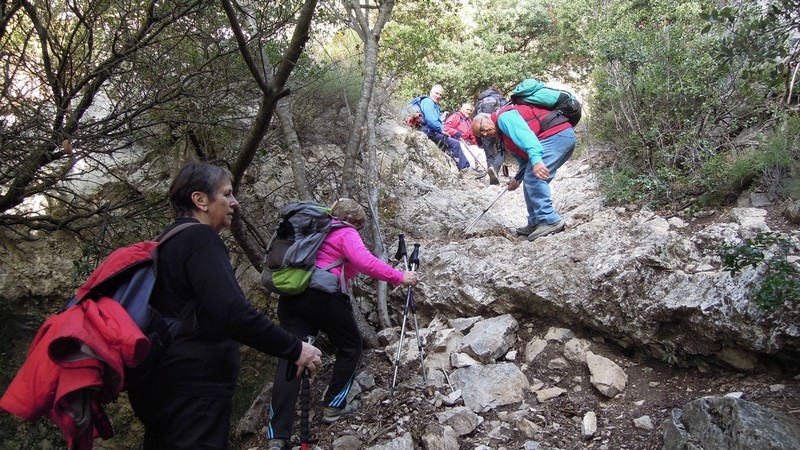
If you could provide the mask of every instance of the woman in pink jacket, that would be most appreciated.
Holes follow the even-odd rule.
[[[397,270],[375,257],[364,245],[359,232],[366,220],[365,210],[353,199],[339,199],[333,206],[331,211],[334,221],[342,221],[352,225],[331,230],[317,253],[316,267],[322,268],[341,259],[345,260],[344,264],[329,270],[338,277],[343,269],[346,286],[340,287],[340,291],[330,294],[310,287],[300,295],[279,298],[277,313],[282,328],[300,338],[314,335],[323,330],[337,350],[332,376],[323,400],[325,406],[322,420],[327,423],[333,423],[341,417],[354,411],[360,406],[358,402],[347,403],[347,397],[353,383],[362,349],[362,338],[353,315],[351,301],[347,288],[352,278],[361,273],[394,285],[413,285],[416,281],[416,273]],[[281,359],[278,365],[273,386],[269,421],[266,434],[269,450],[288,449],[300,386],[300,378],[286,380],[288,361]]]

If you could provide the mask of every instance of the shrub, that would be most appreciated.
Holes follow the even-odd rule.
[[[800,300],[800,271],[797,265],[789,261],[788,257],[795,248],[789,241],[773,233],[762,233],[751,239],[747,239],[739,244],[723,244],[720,249],[724,269],[730,271],[731,277],[735,276],[748,266],[755,267],[763,264],[764,274],[760,283],[751,290],[751,300],[762,309],[774,309],[786,303],[797,304]]]

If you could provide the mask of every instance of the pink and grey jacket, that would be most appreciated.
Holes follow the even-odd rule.
[[[343,269],[346,285],[355,276],[361,273],[376,279],[384,281],[396,286],[402,284],[404,272],[393,268],[373,255],[365,246],[357,230],[351,227],[343,227],[332,230],[324,240],[317,254],[316,267],[323,268],[341,259],[346,259],[344,264],[329,270],[338,277]]]

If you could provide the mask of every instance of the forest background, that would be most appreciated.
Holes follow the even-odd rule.
[[[231,168],[237,193],[256,181],[247,175],[250,165],[288,154],[295,197],[331,202],[322,186],[340,185],[337,195],[350,195],[370,206],[370,243],[376,254],[384,254],[380,218],[387,210],[375,166],[376,146],[374,128],[379,115],[394,115],[407,100],[440,82],[447,89],[442,109],[454,110],[491,84],[508,93],[524,77],[569,85],[586,104],[580,145],[604,147],[603,189],[608,203],[642,203],[654,208],[695,209],[732,203],[743,193],[759,189],[775,199],[800,199],[800,122],[798,118],[800,43],[800,0],[734,1],[610,0],[317,1],[177,0],[63,1],[2,0],[0,21],[0,243],[12,251],[20,241],[53,237],[75,240],[84,256],[72,262],[75,285],[113,248],[159,233],[171,216],[159,185],[170,179],[181,162],[191,158],[223,161]],[[1,293],[0,386],[4,391],[24,357],[25,347],[36,327],[64,298],[9,298]],[[258,215],[244,207],[232,226],[230,248],[258,269],[275,208]],[[2,448],[27,448],[46,439],[59,443],[59,432],[47,423],[23,424],[6,415],[0,416]],[[337,142],[345,149],[344,171],[328,174],[311,165],[303,149],[314,142]],[[237,398],[237,414],[241,414],[269,376],[258,369],[264,359],[250,354]],[[345,111],[348,120],[320,132],[314,120],[328,110]],[[136,420],[118,410],[117,433],[136,435]],[[22,310],[28,322],[18,322]]]

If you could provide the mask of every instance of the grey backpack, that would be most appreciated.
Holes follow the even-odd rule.
[[[316,268],[316,254],[325,238],[331,230],[351,225],[345,222],[333,222],[329,207],[311,201],[289,203],[281,209],[280,214],[282,218],[267,247],[263,260],[262,284],[268,291],[284,296],[298,295],[310,287],[330,293],[346,290],[343,270],[338,278],[329,270],[345,263],[345,259],[340,259],[322,268]]]

